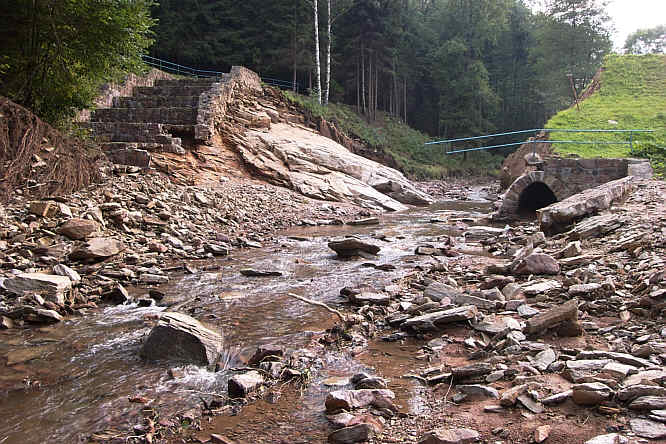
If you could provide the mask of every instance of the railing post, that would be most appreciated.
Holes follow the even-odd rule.
[[[630,134],[630,153],[633,154],[633,131],[631,131]]]

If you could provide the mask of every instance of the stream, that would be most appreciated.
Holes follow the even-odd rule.
[[[333,325],[335,318],[320,308],[298,302],[285,295],[290,292],[333,305],[345,302],[338,293],[342,287],[367,285],[379,289],[412,270],[417,264],[433,262],[431,257],[413,255],[418,243],[435,242],[442,236],[460,236],[463,230],[455,224],[473,225],[492,209],[488,201],[439,202],[427,208],[417,208],[401,213],[382,216],[380,225],[300,227],[281,233],[277,243],[264,248],[235,251],[228,257],[196,266],[217,265],[217,269],[176,276],[158,289],[166,294],[165,300],[180,301],[197,298],[186,312],[224,334],[226,369],[241,365],[259,344],[274,343],[293,349],[306,346],[314,335]],[[150,330],[151,322],[166,307],[126,305],[101,308],[81,318],[72,318],[52,326],[14,330],[0,334],[0,356],[7,357],[7,364],[0,367],[0,444],[59,442],[86,442],[91,433],[114,428],[123,433],[137,423],[143,405],[129,402],[128,397],[138,395],[155,400],[150,406],[164,413],[163,417],[197,407],[201,403],[199,393],[225,393],[230,371],[214,372],[194,366],[143,362],[137,355],[143,340]],[[322,414],[324,396],[330,389],[322,384],[323,379],[369,369],[361,362],[343,353],[332,352],[319,358],[321,365],[315,379],[297,404],[295,415],[311,428],[321,428],[326,421]],[[372,237],[383,248],[375,260],[339,260],[327,246],[328,238],[353,234],[365,238]],[[419,409],[419,387],[405,381],[397,393],[413,412]],[[244,277],[239,273],[242,268],[282,271],[281,277]],[[396,369],[370,369],[374,373],[396,373],[400,362],[393,360],[377,360],[375,367],[393,365]],[[395,270],[387,272],[367,266],[367,262],[395,265]],[[174,378],[170,376],[169,368],[179,370]],[[147,290],[133,289],[135,295],[142,295]]]

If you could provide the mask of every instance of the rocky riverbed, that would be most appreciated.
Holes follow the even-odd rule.
[[[41,202],[17,201],[3,208],[1,237],[3,317],[2,346],[7,361],[1,381],[8,401],[15,402],[28,389],[53,404],[53,381],[31,365],[39,361],[59,363],[50,344],[57,343],[70,379],[80,382],[73,390],[93,392],[81,402],[107,398],[108,410],[122,408],[122,395],[136,409],[122,421],[111,415],[104,430],[93,420],[87,435],[97,441],[137,442],[410,442],[599,443],[648,442],[664,438],[666,332],[663,325],[666,222],[663,181],[640,181],[626,202],[580,222],[570,231],[546,238],[535,221],[491,226],[483,213],[491,204],[453,204],[378,218],[353,206],[321,203],[262,183],[231,181],[216,189],[175,186],[155,176],[140,177],[120,175],[111,190],[101,187],[69,198]],[[166,307],[223,329],[225,344],[214,369],[203,371],[206,384],[187,385],[201,371],[168,363],[153,366],[137,360],[142,347]],[[87,344],[67,341],[63,328],[36,328],[49,322],[99,337],[93,353],[80,357]],[[94,321],[107,304],[130,303],[128,312],[106,312],[111,330],[97,320],[89,326],[76,320],[87,313]],[[81,387],[87,378],[103,377],[102,369],[113,379],[106,394]],[[67,361],[95,369],[95,359],[112,362],[99,370],[73,371]],[[313,226],[275,236],[276,229],[298,224]],[[10,442],[44,442],[12,433]],[[339,311],[340,318],[314,302],[322,302]],[[346,256],[362,256],[338,260],[329,243]],[[176,316],[175,321],[192,331],[193,325]],[[333,224],[357,219],[360,225],[342,226]],[[310,302],[302,302],[285,295],[292,292]],[[151,386],[158,382],[168,388],[156,392]],[[12,425],[1,427],[8,437]]]

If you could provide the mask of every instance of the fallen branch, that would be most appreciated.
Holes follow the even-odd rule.
[[[321,302],[316,301],[291,293],[286,294],[291,297],[299,300],[306,303],[324,308],[326,310],[338,316],[343,323],[347,324],[350,320],[344,314],[337,310],[336,310]]]

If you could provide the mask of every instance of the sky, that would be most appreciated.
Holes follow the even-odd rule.
[[[612,0],[608,7],[608,12],[614,22],[616,30],[613,40],[616,49],[622,49],[628,35],[639,29],[651,28],[661,24],[666,24],[666,0]]]

